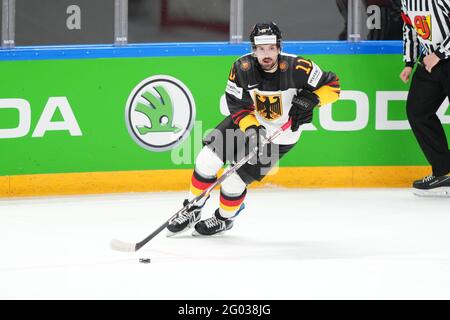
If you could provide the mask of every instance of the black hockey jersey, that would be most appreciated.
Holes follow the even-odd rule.
[[[264,72],[255,58],[250,54],[245,55],[234,62],[230,72],[226,89],[226,101],[233,120],[244,131],[250,125],[259,123],[265,127],[269,135],[288,121],[292,99],[299,89],[305,89],[316,93],[320,101],[320,105],[325,105],[336,101],[339,97],[340,90],[339,79],[334,73],[322,71],[319,66],[310,60],[294,55],[282,53],[279,56],[277,72],[271,73]],[[280,144],[294,144],[300,136],[301,130],[294,132],[287,130],[274,142]]]

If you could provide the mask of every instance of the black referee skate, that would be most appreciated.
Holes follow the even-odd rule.
[[[209,196],[201,206],[193,206],[188,210],[179,214],[178,216],[171,221],[167,227],[167,237],[170,237],[185,231],[189,229],[196,223],[201,219],[201,211],[206,202]],[[186,206],[189,202],[186,198],[183,203],[183,206]]]
[[[413,194],[420,196],[450,196],[450,175],[438,176],[430,175],[425,177],[421,180],[414,181],[413,186]]]
[[[221,217],[218,209],[215,210],[214,216],[205,220],[198,222],[195,226],[195,230],[192,235],[197,236],[210,236],[225,232],[233,227],[233,220],[245,207],[244,203],[241,206],[233,218],[233,219],[229,219]]]

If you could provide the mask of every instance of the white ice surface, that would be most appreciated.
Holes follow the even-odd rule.
[[[179,209],[184,193],[151,193],[10,199],[0,200],[0,299],[275,299],[450,299],[450,199],[418,198],[406,189],[277,189],[255,190],[250,189],[246,201],[247,208],[237,219],[233,228],[221,237],[209,238],[193,237],[189,234],[167,239],[164,231],[137,252],[127,253],[111,251],[108,242],[113,238],[137,243],[147,236]],[[209,217],[217,205],[218,196],[215,192],[207,204],[203,217]],[[151,258],[151,264],[139,264],[139,258]]]

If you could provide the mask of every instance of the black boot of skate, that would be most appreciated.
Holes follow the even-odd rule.
[[[191,228],[196,223],[201,219],[201,211],[209,197],[208,197],[201,206],[194,206],[190,208],[190,209],[186,211],[181,213],[171,221],[167,227],[167,237],[170,237],[185,231]],[[188,199],[184,199],[183,206],[185,206],[189,203]]]
[[[225,232],[233,227],[233,219],[229,219],[221,217],[218,209],[215,210],[214,216],[205,220],[198,222],[195,226],[195,230],[193,233],[194,236],[210,236]],[[242,211],[245,207],[243,203],[233,218],[237,216],[241,210]]]
[[[420,196],[443,196],[450,197],[450,176],[447,175],[443,176],[438,176],[430,175],[420,180],[414,181],[413,186],[413,193]]]

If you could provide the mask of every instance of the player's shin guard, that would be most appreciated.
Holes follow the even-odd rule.
[[[220,216],[226,219],[231,219],[235,217],[244,201],[247,191],[247,185],[237,173],[233,173],[228,179],[223,182],[221,186],[220,199],[220,203],[219,212]]]
[[[206,145],[199,153],[196,159],[196,163],[194,172],[191,179],[190,191],[188,199],[190,200],[198,196],[206,189],[217,180],[217,175],[218,171],[222,168],[224,164],[217,154],[216,154]]]
[[[200,195],[200,194],[214,183],[217,179],[217,177],[208,178],[204,177],[198,173],[195,169],[194,171],[191,180],[189,192],[189,200]]]
[[[223,192],[222,188],[221,190],[220,199],[220,207],[218,210],[220,217],[221,217],[225,219],[234,219],[241,210],[247,192],[246,188],[243,193],[237,196],[229,196]]]
[[[217,173],[224,163],[209,147],[205,146],[199,153],[196,159],[195,169],[192,176],[188,198],[184,200],[183,207],[194,198],[198,196],[215,182],[217,178]],[[200,220],[201,216],[201,210],[209,197],[205,197],[197,202],[195,206],[191,207],[188,211],[184,211],[171,221],[167,227],[168,231],[167,236],[171,236],[187,230]]]

